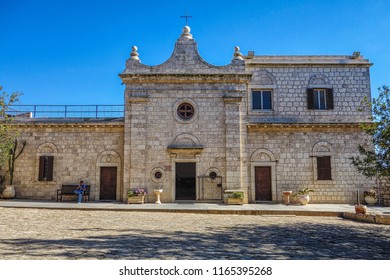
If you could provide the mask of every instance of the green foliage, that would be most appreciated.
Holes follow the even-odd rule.
[[[377,198],[377,194],[375,190],[371,189],[369,190],[364,191],[364,197],[368,197]]]
[[[370,119],[370,123],[366,124],[361,124],[361,127],[367,136],[369,140],[365,143],[359,145],[358,150],[360,155],[351,158],[352,163],[357,169],[361,173],[367,177],[371,178],[374,177],[390,179],[390,91],[388,86],[383,86],[378,88],[379,94],[378,98],[373,99],[372,102],[365,100],[362,102],[364,107],[372,108],[373,115]]]
[[[134,191],[130,190],[127,192],[128,197],[132,197],[135,196],[135,195]]]
[[[128,190],[127,195],[128,197],[139,196],[143,196],[147,194],[146,190],[142,188],[138,188],[135,190]]]
[[[18,92],[16,92],[9,94],[2,90],[2,86],[0,86],[0,91],[2,91],[0,95],[0,160],[0,166],[3,167],[8,163],[8,168],[5,174],[0,181],[4,182],[6,175],[10,174],[10,184],[12,184],[13,178],[14,165],[14,161],[18,158],[23,151],[26,144],[24,140],[22,143],[22,147],[18,146],[17,134],[11,124],[13,118],[10,113],[10,107],[17,102],[22,94]]]
[[[232,198],[238,198],[242,199],[244,196],[243,192],[236,191],[238,192],[233,192],[232,194]]]
[[[311,192],[314,192],[314,190],[307,187],[306,188],[298,190],[299,191],[292,196],[295,197],[299,195],[307,195]]]
[[[8,137],[9,134],[7,126],[1,123],[0,124],[0,166],[4,166],[5,164],[8,160],[8,152],[12,144],[12,138]],[[2,121],[0,118],[0,122]]]
[[[9,151],[8,162],[8,168],[9,168],[6,174],[9,173],[9,178],[10,176],[9,183],[11,186],[13,183],[14,174],[15,166],[15,162],[22,153],[26,145],[26,141],[21,141],[22,146],[20,148],[19,146],[19,142],[17,139],[13,139],[13,141],[11,147]]]

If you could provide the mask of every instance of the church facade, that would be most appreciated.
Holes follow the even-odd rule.
[[[125,86],[124,99],[124,117],[112,119],[15,119],[14,123],[27,143],[25,151],[18,161],[15,174],[16,197],[35,199],[55,199],[55,191],[63,184],[75,183],[81,179],[91,186],[91,200],[127,200],[127,190],[141,188],[148,189],[149,201],[154,201],[153,188],[164,188],[161,198],[162,202],[189,201],[222,201],[225,190],[243,190],[247,203],[262,202],[282,202],[282,192],[310,187],[316,191],[311,196],[312,203],[351,203],[356,201],[356,191],[369,188],[373,183],[357,172],[349,159],[357,153],[357,147],[365,137],[358,124],[369,120],[370,112],[358,110],[363,97],[370,98],[370,62],[356,53],[350,56],[258,56],[251,52],[244,56],[236,46],[230,65],[214,66],[203,60],[197,51],[197,45],[186,25],[177,41],[171,57],[162,65],[148,66],[141,63],[137,48],[133,47],[125,69],[120,76]]]

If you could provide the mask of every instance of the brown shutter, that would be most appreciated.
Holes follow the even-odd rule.
[[[326,90],[326,94],[327,102],[326,100],[327,105],[327,109],[334,109],[333,93],[333,89],[328,89]]]
[[[41,181],[53,181],[53,169],[54,157],[52,156],[40,156],[39,159],[39,167],[38,180]]]
[[[46,179],[48,181],[53,181],[53,169],[54,157],[52,156],[47,156],[47,162]]]
[[[44,179],[44,158],[45,158],[44,156],[40,156],[39,159],[39,166],[38,181],[43,181]]]
[[[331,173],[331,157],[329,156],[326,156],[322,157],[317,157],[317,179],[320,180],[332,180]]]
[[[307,108],[310,109],[314,109],[314,95],[313,90],[312,88],[308,88],[307,91]]]

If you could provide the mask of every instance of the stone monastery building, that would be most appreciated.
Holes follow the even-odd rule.
[[[27,143],[25,151],[18,160],[15,174],[16,198],[56,200],[56,190],[63,184],[77,183],[81,179],[91,186],[91,199],[126,201],[128,189],[144,188],[148,190],[149,201],[154,201],[153,188],[163,186],[162,202],[187,201],[221,201],[224,190],[243,190],[247,202],[282,202],[282,191],[312,187],[311,201],[315,203],[351,203],[355,201],[356,190],[362,190],[373,184],[351,166],[349,158],[357,154],[357,147],[364,137],[358,123],[368,121],[371,112],[358,110],[362,99],[370,96],[370,62],[356,53],[350,56],[258,56],[251,52],[244,57],[236,46],[230,65],[224,66],[213,66],[201,58],[189,27],[185,26],[175,45],[171,57],[161,65],[149,66],[142,64],[135,46],[120,77],[125,85],[123,118],[35,118],[15,119],[15,123]]]

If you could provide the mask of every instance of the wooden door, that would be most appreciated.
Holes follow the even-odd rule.
[[[116,200],[117,175],[117,167],[101,167],[100,178],[100,200]]]
[[[186,162],[181,163],[176,163],[175,168],[176,166],[176,195],[175,200],[196,200],[196,163]]]
[[[271,167],[269,166],[262,166],[260,167],[255,167],[255,200],[258,201],[272,201],[272,190],[271,171]]]

